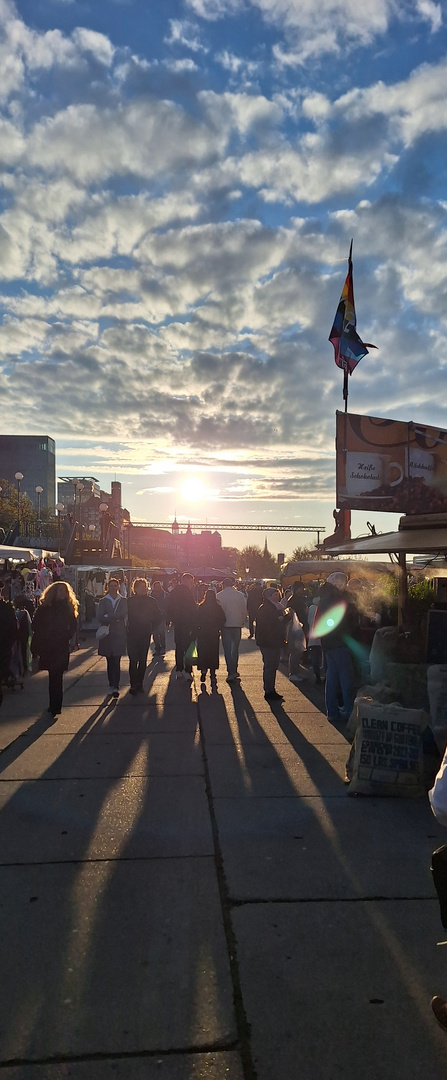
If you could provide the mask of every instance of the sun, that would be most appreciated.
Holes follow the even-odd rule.
[[[202,480],[198,477],[189,477],[183,481],[180,487],[180,493],[183,500],[190,502],[198,502],[206,498],[207,490]]]

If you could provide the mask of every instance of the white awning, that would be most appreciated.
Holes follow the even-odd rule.
[[[433,528],[413,529],[407,528],[394,532],[355,538],[342,544],[326,549],[326,554],[336,555],[347,554],[364,554],[399,553],[423,555],[447,552],[447,527],[435,527]]]
[[[0,545],[0,561],[11,560],[19,562],[27,562],[39,560],[41,558],[61,559],[59,553],[38,548],[26,548],[15,546]]]

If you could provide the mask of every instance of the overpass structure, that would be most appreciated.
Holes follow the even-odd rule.
[[[208,522],[202,523],[195,523],[189,527],[196,531],[200,530],[211,531],[249,532],[253,531],[268,532],[284,532],[317,533],[317,544],[319,547],[320,541],[320,533],[326,532],[325,527],[318,526],[302,525],[252,524],[213,523]],[[132,524],[139,527],[144,527],[157,529],[172,530],[173,522],[144,522],[136,521]],[[182,527],[188,528],[182,524]]]
[[[264,524],[244,524],[212,523],[208,522],[202,523],[198,523],[194,522],[190,527],[196,530],[231,531],[296,532],[325,532],[325,527],[309,526]],[[143,527],[172,530],[173,522],[152,522],[134,521],[132,524]]]

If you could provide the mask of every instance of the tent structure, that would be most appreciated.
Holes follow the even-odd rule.
[[[387,554],[395,556],[400,570],[399,577],[399,622],[403,623],[407,596],[407,566],[406,559],[409,554],[426,556],[427,566],[431,559],[441,555],[447,555],[447,514],[433,514],[431,515],[408,515],[400,519],[398,531],[355,538],[330,548],[331,554],[338,555],[358,554],[367,555]],[[418,569],[423,564],[418,560]]]
[[[7,560],[18,562],[29,562],[39,560],[42,556],[43,558],[62,559],[57,551],[50,551],[40,548],[25,548],[13,546],[0,545],[0,562]]]
[[[235,574],[229,569],[215,568],[203,565],[203,566],[194,567],[186,572],[193,574],[195,577],[200,579],[220,582],[227,577],[235,577]]]
[[[371,581],[375,579],[378,574],[393,572],[393,564],[382,562],[370,563],[347,559],[342,560],[326,558],[319,560],[307,560],[293,561],[284,565],[281,571],[281,580],[283,585],[289,585],[295,580],[301,580],[307,582],[326,579],[332,572],[341,571],[346,573],[347,577],[366,578]]]

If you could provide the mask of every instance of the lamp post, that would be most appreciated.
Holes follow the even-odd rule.
[[[40,539],[41,533],[41,497],[43,490],[43,486],[37,485],[35,489],[37,496],[37,535]]]
[[[24,477],[22,473],[19,471],[15,473],[15,479],[17,483],[17,489],[18,511],[18,530],[20,536],[21,526],[21,511],[20,488],[20,484]]]
[[[73,480],[74,495],[73,504],[74,526],[74,535],[75,541],[77,538],[77,531],[76,508],[76,498],[78,481],[75,477]]]
[[[78,486],[77,484],[79,495],[79,514],[80,522],[79,520],[80,534],[80,540],[82,544],[82,492],[84,489],[84,484],[78,481]]]
[[[103,558],[105,555],[105,542],[106,538],[105,533],[105,516],[108,510],[108,504],[104,503],[100,503],[99,509],[101,514],[101,547]]]
[[[65,508],[63,502],[57,502],[56,507],[58,518],[57,517],[58,523],[58,540],[59,550],[60,552],[61,540],[61,515]]]
[[[95,526],[92,522],[88,527],[90,535],[90,543],[92,543],[95,530]]]

